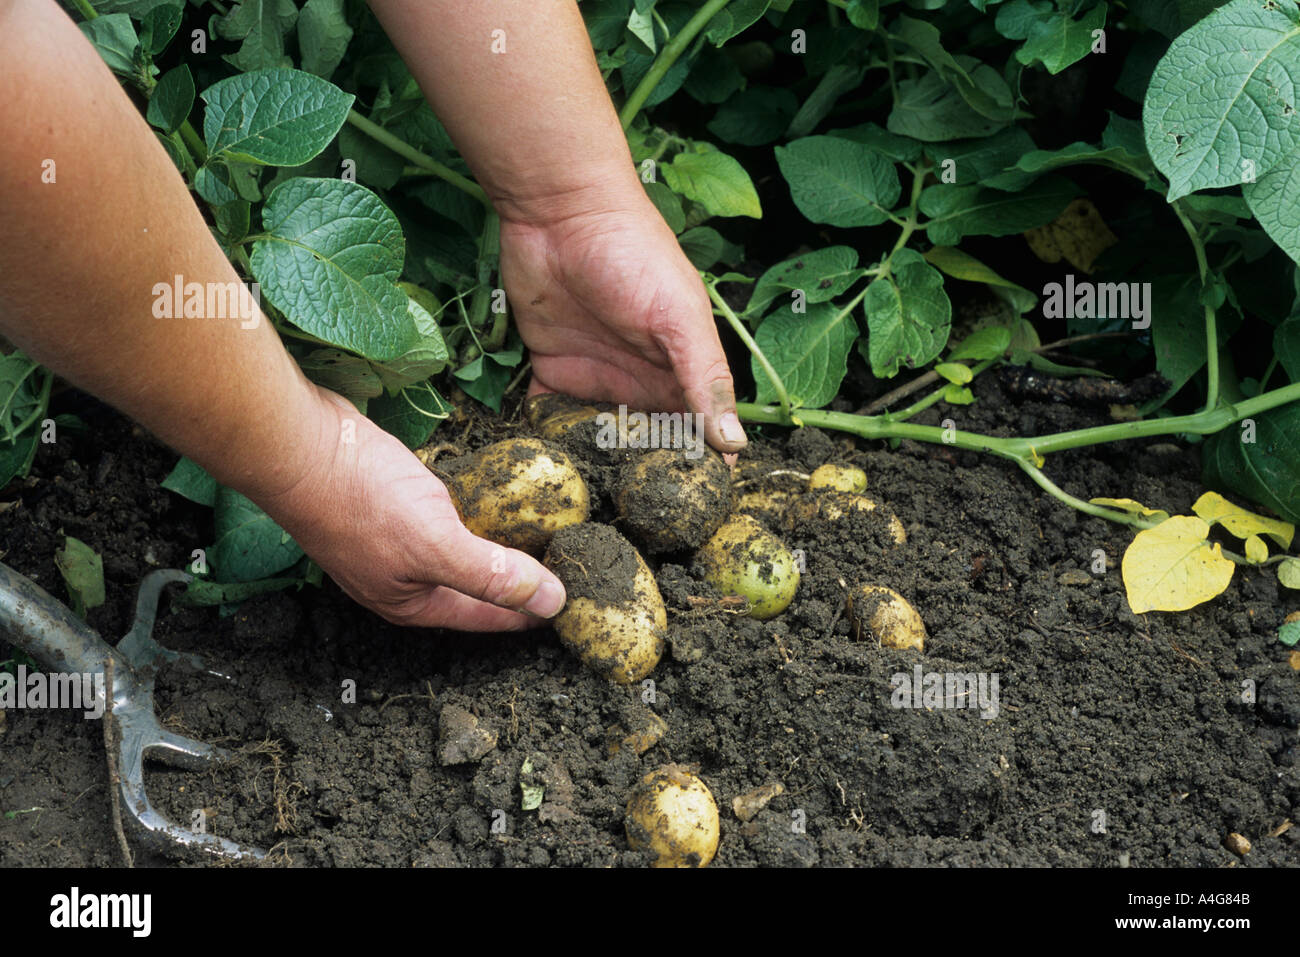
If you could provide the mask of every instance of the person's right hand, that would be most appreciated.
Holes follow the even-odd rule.
[[[299,478],[287,489],[257,501],[353,599],[395,624],[474,631],[507,631],[539,625],[562,610],[566,594],[558,579],[529,555],[473,536],[460,521],[445,487],[400,441],[374,424],[339,395],[320,389],[321,415]]]

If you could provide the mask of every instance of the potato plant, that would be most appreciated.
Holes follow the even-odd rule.
[[[1300,124],[1287,79],[1300,68],[1297,0],[1128,0],[581,0],[581,9],[645,189],[701,273],[721,323],[752,357],[741,416],[753,425],[819,426],[870,439],[933,442],[1008,458],[1049,495],[1072,507],[1140,530],[1123,564],[1132,608],[1185,608],[1226,588],[1233,563],[1276,565],[1283,584],[1300,584],[1300,562],[1286,555],[1300,511],[1300,274],[1294,169]],[[135,96],[244,277],[260,285],[263,307],[308,376],[340,392],[414,449],[430,437],[455,389],[493,409],[527,378],[526,358],[498,279],[499,224],[469,170],[368,10],[359,0],[69,0],[85,33]],[[1252,515],[1218,498],[1172,518],[1121,496],[1086,500],[1062,490],[1044,468],[1053,452],[1156,435],[1202,442],[1206,485],[1253,501],[1278,517]],[[1160,386],[1112,424],[1045,436],[986,436],[960,428],[974,378],[1006,365],[1057,381],[1158,372]],[[258,508],[182,461],[166,486],[214,508],[217,539],[209,553],[219,580],[302,579],[301,552]],[[0,482],[26,472],[49,395],[50,378],[17,353],[0,365]],[[865,415],[830,408],[850,378],[887,389]],[[1039,102],[1061,99],[1064,126],[1027,110],[1031,90]],[[953,305],[983,299],[993,310],[968,322]],[[1239,554],[1207,539],[1213,525],[1242,540]],[[938,427],[910,421],[936,405],[945,417]]]

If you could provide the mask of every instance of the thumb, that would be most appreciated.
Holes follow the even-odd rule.
[[[566,593],[558,578],[535,559],[523,552],[476,537],[457,521],[454,528],[440,544],[440,566],[433,572],[439,584],[485,602],[545,619],[553,617],[561,611],[566,601]]]

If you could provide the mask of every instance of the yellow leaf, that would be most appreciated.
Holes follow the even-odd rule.
[[[1193,506],[1193,511],[1207,522],[1220,524],[1233,536],[1244,539],[1257,534],[1269,535],[1282,549],[1289,548],[1296,528],[1291,523],[1262,516],[1235,505],[1216,492],[1205,492]]]
[[[1223,592],[1231,581],[1234,564],[1222,555],[1221,546],[1205,541],[1211,526],[1201,518],[1190,516],[1175,516],[1150,529],[1139,532],[1125,553],[1122,563],[1122,573],[1131,610],[1136,614],[1152,610],[1171,611],[1186,610],[1211,599]]]
[[[1040,228],[1029,230],[1024,234],[1034,254],[1043,262],[1054,263],[1064,258],[1077,268],[1086,273],[1093,272],[1093,262],[1101,252],[1118,242],[1118,238],[1107,226],[1094,205],[1087,198],[1080,198],[1071,202],[1056,220]]]
[[[1269,552],[1268,547],[1264,541],[1257,535],[1251,535],[1245,542],[1245,555],[1248,561],[1253,564],[1259,564],[1263,562],[1268,558]]]
[[[1093,504],[1107,506],[1130,513],[1152,518],[1161,523],[1169,518],[1168,513],[1162,510],[1152,509],[1130,498],[1107,498],[1101,497],[1088,500]]]

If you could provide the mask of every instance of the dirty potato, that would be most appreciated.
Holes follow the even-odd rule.
[[[731,511],[731,489],[730,470],[717,452],[706,448],[698,455],[675,449],[659,449],[646,452],[625,465],[621,471],[615,493],[615,501],[622,529],[651,555],[696,550],[716,532]]]
[[[743,595],[750,603],[749,617],[769,620],[785,610],[793,599],[799,585],[800,575],[795,557],[782,541],[749,515],[735,515],[727,521],[697,553],[696,559],[703,569],[705,579],[722,593]]]
[[[710,790],[691,769],[678,765],[666,765],[648,774],[642,779],[627,806],[625,824],[629,844],[635,850],[651,852],[653,867],[704,867],[714,858],[719,843],[720,825],[717,806]]]

